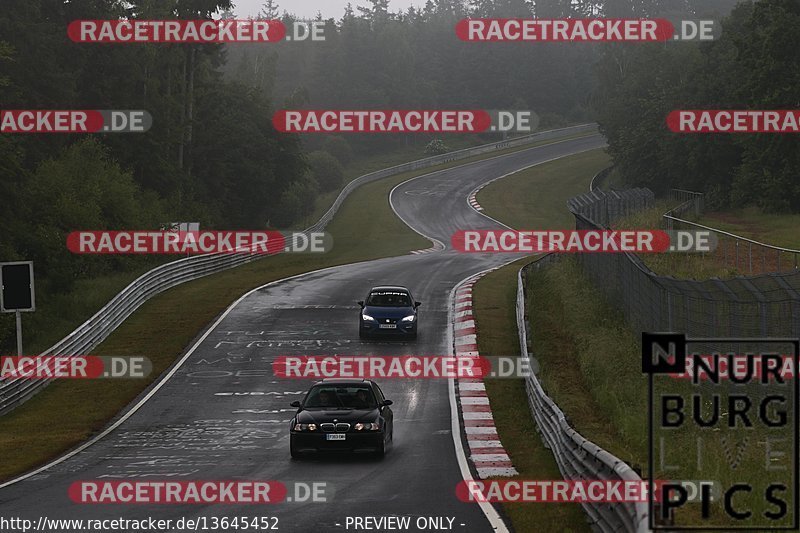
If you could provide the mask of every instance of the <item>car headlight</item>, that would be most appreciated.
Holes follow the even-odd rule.
[[[412,322],[416,319],[416,315],[410,315],[405,317],[400,321],[407,322]]]
[[[313,423],[309,424],[305,424],[297,423],[294,427],[294,431],[315,431],[317,428],[316,424]]]
[[[380,429],[379,423],[356,423],[353,428],[357,431],[376,431]]]
[[[375,321],[375,320],[372,316],[365,314],[362,313],[362,319],[365,321]]]

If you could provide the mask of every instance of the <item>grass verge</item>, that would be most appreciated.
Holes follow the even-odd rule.
[[[585,437],[647,474],[647,381],[641,372],[641,351],[638,338],[632,333],[621,312],[607,302],[602,292],[585,277],[575,258],[564,258],[555,265],[532,273],[528,278],[528,297],[526,304],[534,340],[532,355],[538,359],[541,370],[539,378],[547,392],[564,411],[570,425]],[[759,491],[776,477],[764,470],[765,433],[751,432],[733,460],[727,451],[731,441],[740,445],[741,432],[726,431],[721,421],[719,433],[703,434],[702,451],[696,440],[700,433],[691,429],[671,432],[662,459],[671,465],[679,465],[686,479],[715,479],[725,487],[745,479],[756,487],[753,493],[741,497],[741,507],[750,509],[756,517],[771,508]],[[515,320],[510,312],[487,325],[481,315],[491,316],[493,307],[497,307],[488,291],[508,285],[505,304],[512,310],[511,274],[504,280],[505,270],[517,270],[518,264],[485,277],[476,285],[474,306],[479,332],[479,347],[484,352],[483,336],[490,342],[505,331],[508,336],[517,334],[508,325]],[[517,465],[517,451],[527,443],[515,431],[520,422],[508,413],[514,413],[513,403],[504,404],[503,394],[497,392],[497,387],[504,385],[509,395],[513,385],[498,381],[487,385],[503,443]],[[655,269],[674,274],[695,277],[724,274],[716,265],[703,265],[697,258],[665,258]],[[658,227],[658,220],[667,207],[661,204],[653,210],[620,222],[619,227]],[[528,528],[537,521],[534,513],[547,512],[531,506],[523,509],[508,508],[508,512]],[[682,511],[676,525],[703,525],[698,505]],[[712,519],[721,527],[741,526],[725,516],[719,504],[711,506]],[[667,384],[670,392],[687,394],[687,383]],[[531,205],[531,216],[525,219],[523,213],[512,214],[524,222],[539,215]],[[671,474],[656,467],[655,477],[664,478]],[[558,525],[549,530],[573,530],[557,521]],[[673,261],[695,261],[694,265],[669,264]],[[500,219],[508,223],[509,217],[502,211],[497,211]],[[708,419],[710,410],[704,406],[702,417]],[[511,182],[498,181],[494,186],[503,187]],[[525,402],[524,395],[518,394],[517,403]],[[529,468],[523,457],[520,468]],[[724,407],[720,418],[729,416]]]
[[[602,148],[585,152],[566,158],[542,164],[493,182],[479,191],[477,198],[485,213],[516,229],[528,230],[539,229],[564,229],[574,227],[574,219],[566,207],[567,200],[576,195],[586,192],[592,176],[609,164],[610,159]]]
[[[360,159],[348,166],[346,182],[349,182],[364,174],[403,163],[428,157],[416,147],[389,154],[383,153]],[[491,157],[507,154],[557,141],[563,141],[588,136],[594,133],[578,133],[554,139],[549,139],[521,146],[509,148],[467,158],[454,162],[459,165]],[[338,190],[317,197],[315,210],[304,222],[303,227],[307,227],[320,218],[333,203],[339,192]],[[452,150],[456,150],[473,147],[490,143],[485,141],[476,141],[470,142],[462,141],[457,143],[447,143]],[[453,165],[453,162],[443,166],[430,167],[434,170],[441,168],[446,168]]]
[[[534,339],[533,352],[542,370],[538,376],[544,388],[564,412],[570,425],[587,438],[647,475],[648,453],[647,377],[641,372],[641,342],[630,330],[621,312],[606,301],[602,292],[586,278],[575,258],[565,258],[553,266],[530,273],[528,277],[526,306]],[[658,462],[654,465],[656,478],[689,479],[712,479],[725,488],[746,480],[754,486],[754,492],[740,496],[737,506],[750,509],[755,517],[772,508],[763,498],[762,488],[774,482],[785,482],[785,474],[764,467],[764,457],[767,441],[778,442],[778,438],[757,422],[746,430],[728,427],[727,393],[722,393],[720,419],[711,430],[688,423],[676,429],[660,430],[656,427],[656,439],[664,438]],[[662,378],[656,381],[656,393],[677,394],[687,399],[699,391],[687,382]],[[691,526],[712,525],[701,517],[698,504],[680,510],[676,525]],[[744,525],[727,516],[719,500],[710,507],[711,518],[716,526],[733,527]],[[756,405],[767,392],[762,385],[754,384],[739,390]],[[711,419],[710,390],[701,391],[704,401],[701,417],[705,420]],[[739,446],[735,460],[728,452],[732,442]],[[788,441],[788,434],[784,431],[778,435]],[[687,407],[683,410],[688,418],[691,410]]]
[[[555,462],[552,452],[544,446],[529,412],[524,379],[485,380],[486,390],[489,395],[496,426],[502,442],[519,474],[519,479],[558,479],[562,477]],[[479,331],[478,339],[480,355],[489,357],[501,355],[508,356],[518,356],[520,352],[516,329],[514,302],[516,297],[517,271],[531,258],[526,258],[486,275],[476,284],[473,294],[475,320]],[[590,531],[584,513],[579,504],[535,503],[508,503],[503,506],[516,531],[538,531],[561,532]]]
[[[571,227],[574,219],[566,208],[566,201],[571,197],[586,191],[591,177],[608,164],[608,156],[599,149],[533,167],[492,183],[478,193],[478,200],[487,214],[513,227],[523,229],[561,229]],[[521,479],[561,479],[560,474],[551,451],[544,446],[530,414],[523,379],[485,380],[499,436]],[[478,334],[479,351],[484,356],[519,355],[515,308],[518,269],[532,259],[526,258],[515,262],[483,277],[474,287],[473,306]],[[522,504],[503,504],[517,531],[541,531],[568,532],[589,530],[583,510],[578,504]],[[534,328],[536,340],[547,335]],[[540,359],[545,367],[553,362]]]
[[[740,274],[738,270],[723,261],[723,257],[715,253],[698,253],[668,252],[638,254],[647,267],[657,274],[662,275],[668,275],[681,279],[705,280],[715,277],[723,279],[733,277]],[[675,201],[659,200],[653,207],[634,213],[615,222],[612,226],[617,229],[660,229],[662,216],[666,211],[675,206]]]
[[[786,214],[766,213],[755,207],[750,207],[720,212],[714,212],[706,213],[698,222],[702,224],[729,232],[761,242],[785,248],[800,249],[800,233],[798,229],[800,225],[800,214]]]

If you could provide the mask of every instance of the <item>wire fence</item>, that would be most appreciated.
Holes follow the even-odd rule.
[[[633,331],[679,331],[695,337],[800,337],[800,271],[773,272],[724,280],[714,278],[702,281],[678,279],[654,274],[636,254],[627,253],[579,254],[579,261],[587,275],[624,314]],[[606,229],[618,218],[652,205],[653,193],[646,189],[607,192],[596,190],[571,199],[567,204],[576,221],[576,229]],[[686,194],[681,214],[702,208],[702,200],[691,194]]]
[[[800,264],[800,250],[785,248],[764,243],[682,218],[687,216],[697,218],[703,213],[703,193],[680,190],[672,190],[672,199],[681,203],[662,215],[662,228],[668,230],[704,230],[713,232],[717,238],[718,244],[712,255],[712,259],[721,265],[729,267],[740,273],[753,274],[761,274],[777,272],[797,272]]]

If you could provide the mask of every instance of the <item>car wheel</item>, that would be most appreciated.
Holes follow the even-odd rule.
[[[415,330],[409,334],[409,338],[412,339],[412,340],[417,338],[417,331]]]
[[[290,454],[292,459],[296,460],[301,459],[302,455],[296,448],[293,442],[290,442]]]
[[[368,336],[365,331],[360,329],[359,332],[359,338],[362,339],[367,339],[368,337]]]
[[[386,445],[385,440],[382,440],[379,449],[375,452],[375,456],[377,459],[381,459],[385,457],[386,451]]]

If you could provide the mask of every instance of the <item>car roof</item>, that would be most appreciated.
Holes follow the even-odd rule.
[[[371,381],[366,379],[360,378],[326,378],[316,383],[317,384],[358,384],[371,383]]]
[[[371,289],[370,292],[377,291],[385,291],[389,290],[394,291],[399,291],[410,292],[408,288],[401,286],[376,286]]]

